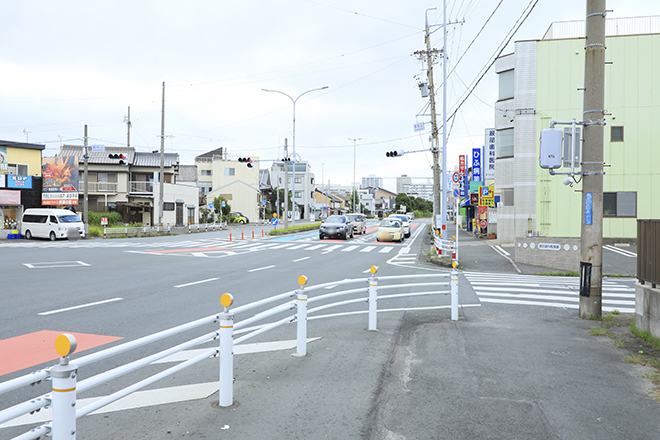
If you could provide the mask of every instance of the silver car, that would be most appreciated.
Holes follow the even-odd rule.
[[[328,237],[333,237],[342,238],[345,240],[354,236],[354,232],[353,225],[346,215],[331,215],[320,225],[319,232],[319,240]]]
[[[351,213],[346,215],[353,225],[353,229],[355,234],[365,234],[367,229],[366,222],[366,217],[364,214],[356,213]]]

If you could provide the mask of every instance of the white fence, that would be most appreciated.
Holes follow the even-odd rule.
[[[76,420],[129,394],[186,368],[215,356],[219,356],[219,406],[224,407],[233,405],[233,346],[287,323],[297,322],[297,356],[305,356],[306,352],[308,315],[333,317],[337,315],[317,315],[327,309],[356,304],[364,304],[360,310],[351,312],[368,314],[368,330],[377,330],[377,313],[410,310],[405,308],[377,310],[377,300],[427,295],[450,295],[451,320],[458,320],[458,272],[454,269],[448,273],[375,277],[376,268],[372,266],[370,278],[351,279],[305,287],[307,280],[304,276],[299,277],[300,289],[283,293],[248,304],[232,308],[233,297],[229,294],[222,295],[221,304],[225,307],[222,312],[101,351],[69,361],[69,354],[75,350],[76,342],[72,335],[59,335],[55,348],[61,357],[60,364],[0,384],[0,394],[45,381],[52,380],[52,392],[0,411],[0,424],[49,406],[54,410],[52,420],[34,428],[12,440],[33,440],[49,436],[55,440],[76,439]],[[131,385],[82,408],[76,406],[76,393],[85,391],[127,374],[173,354],[213,340],[220,343],[195,357]],[[79,370],[88,365],[193,329],[201,329],[201,336],[151,355],[103,372],[95,376],[78,381]],[[358,285],[350,290],[331,291],[337,286]],[[280,303],[250,316],[246,312],[252,312],[274,303]],[[253,325],[278,315],[285,315],[272,322]],[[331,292],[316,296],[310,294],[322,289]],[[394,292],[386,295],[379,295],[379,290]],[[342,296],[353,298],[334,301]],[[234,316],[244,317],[235,323]],[[430,308],[439,309],[447,306],[435,306]]]

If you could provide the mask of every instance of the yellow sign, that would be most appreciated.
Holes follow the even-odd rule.
[[[480,186],[478,194],[479,196],[479,202],[478,206],[495,207],[494,196],[495,196],[494,191],[494,186]]]
[[[479,206],[494,207],[495,207],[495,205],[494,198],[486,198],[480,197],[479,200]]]

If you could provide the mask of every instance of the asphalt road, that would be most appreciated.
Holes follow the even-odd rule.
[[[291,357],[295,349],[263,350],[235,356],[234,406],[224,409],[217,408],[218,359],[205,361],[149,386],[133,409],[88,416],[78,420],[79,439],[127,438],[160,439],[169,437],[254,439],[289,438],[395,439],[552,438],[660,438],[660,406],[646,395],[649,387],[642,368],[624,362],[616,349],[586,334],[591,322],[579,320],[571,302],[575,297],[571,280],[519,275],[511,263],[487,243],[461,233],[459,255],[464,270],[460,276],[460,321],[450,322],[448,309],[429,311],[423,307],[449,305],[448,296],[379,300],[378,309],[418,307],[416,311],[379,313],[377,333],[366,331],[367,315],[346,315],[308,321],[309,335],[308,357]],[[84,355],[218,312],[221,293],[232,292],[237,306],[298,288],[297,276],[306,275],[311,285],[364,276],[371,265],[378,266],[377,276],[447,272],[443,268],[427,263],[426,225],[422,219],[404,244],[376,243],[373,233],[347,241],[319,240],[315,232],[271,239],[260,239],[237,241],[237,229],[230,244],[227,231],[166,237],[52,243],[44,241],[0,243],[0,265],[5,283],[1,295],[6,307],[0,308],[0,340],[44,330],[111,336],[123,338],[77,354]],[[82,379],[178,343],[193,336],[193,331],[80,369]],[[80,394],[79,399],[103,396],[175,364],[158,363]],[[3,408],[49,390],[50,382],[0,396]],[[288,324],[249,342],[295,340],[295,326]],[[632,280],[620,279],[605,286],[616,295],[629,295]],[[53,364],[50,360],[0,376],[1,382]],[[10,438],[26,431],[29,425],[0,428],[0,438]],[[625,308],[628,300],[622,296],[613,307]],[[347,306],[328,313],[345,313],[356,308]]]

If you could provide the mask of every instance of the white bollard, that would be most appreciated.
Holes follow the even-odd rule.
[[[53,416],[51,433],[53,440],[76,440],[76,394],[77,366],[69,363],[68,355],[74,352],[77,346],[77,342],[74,336],[67,334],[57,336],[55,344],[56,350],[61,357],[60,364],[51,369],[52,385],[52,414]]]
[[[369,306],[368,329],[370,331],[376,331],[377,329],[377,278],[373,276],[376,272],[376,268],[377,267],[373,266],[369,269],[372,275],[368,280],[369,284],[369,295],[368,302]]]
[[[297,290],[297,313],[296,317],[297,321],[297,350],[294,356],[301,357],[306,356],[307,322],[307,302],[308,296],[304,289],[304,286],[307,282],[307,278],[302,274],[298,279],[301,289]]]
[[[220,357],[219,368],[219,406],[224,407],[230,407],[233,403],[233,323],[234,315],[228,311],[228,307],[233,303],[233,298],[231,294],[226,293],[221,296],[221,304],[225,307],[225,311],[219,315],[220,325],[220,339],[219,353]]]
[[[450,293],[451,301],[451,320],[454,321],[458,320],[458,273],[456,269],[456,262],[453,262],[453,267],[451,273]]]

